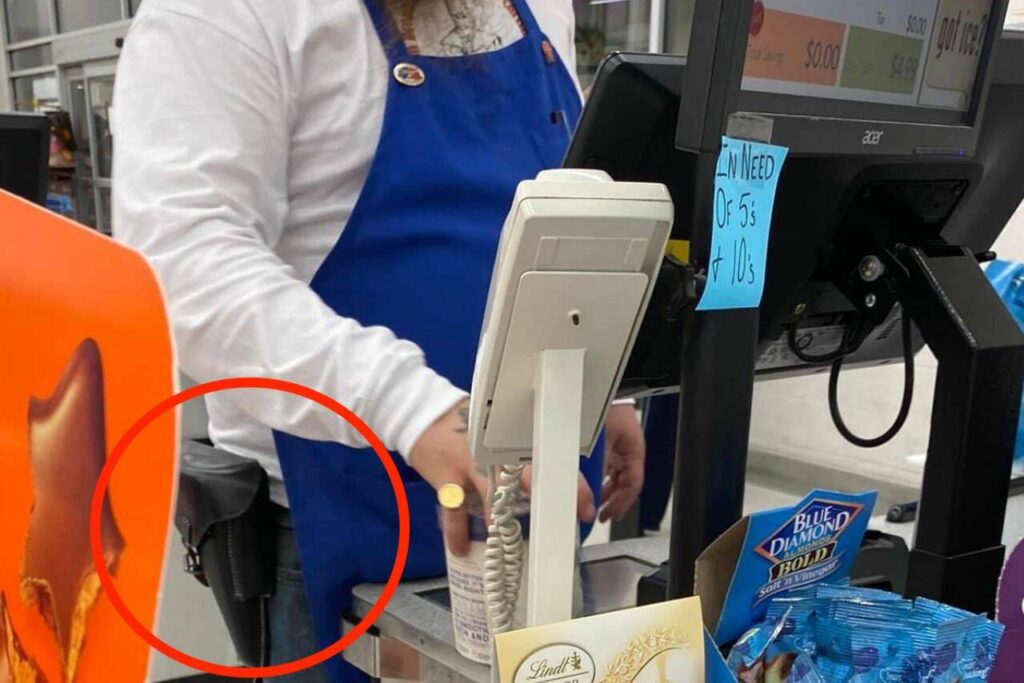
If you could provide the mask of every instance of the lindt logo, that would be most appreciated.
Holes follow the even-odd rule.
[[[528,656],[519,664],[514,679],[514,683],[551,683],[555,681],[559,683],[593,683],[595,676],[595,667],[592,657],[583,649],[571,644],[556,644],[541,648]]]

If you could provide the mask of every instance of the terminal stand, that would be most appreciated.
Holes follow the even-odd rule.
[[[671,599],[693,595],[695,562],[700,553],[742,516],[758,331],[758,309],[739,309],[727,311],[688,312],[682,352],[680,415],[675,458],[675,472],[667,597]]]
[[[534,580],[527,583],[527,626],[535,626],[572,619],[575,571],[577,487],[584,380],[585,349],[549,349],[541,352],[537,365],[534,413],[534,467],[531,497],[531,519],[545,520],[531,528],[531,550],[527,577],[545,577],[544,581]]]
[[[700,553],[742,516],[758,336],[759,312],[757,308],[705,311],[689,308],[684,314],[683,340],[681,349],[679,419],[676,444],[670,553],[666,592],[668,600],[693,595],[695,562]],[[710,254],[712,246],[713,205],[717,154],[702,154],[697,157],[691,218],[691,254]]]
[[[962,247],[938,246],[905,249],[898,259],[910,276],[901,301],[939,361],[930,434],[914,547],[911,552],[907,588],[908,596],[924,596],[976,612],[992,613],[1005,550],[1001,544],[1021,397],[1021,379],[1024,374],[1024,336],[988,282],[972,254]]]
[[[916,247],[903,247],[887,257],[892,288],[939,361],[930,434],[914,547],[910,555],[906,589],[907,597],[923,596],[978,613],[992,613],[1006,548],[1001,544],[1024,375],[1024,335],[986,279],[975,258],[966,248],[939,243]],[[668,599],[692,595],[695,561],[701,552],[741,517],[756,352],[757,310],[707,313],[690,312],[684,336],[679,429],[676,457],[671,548],[666,590]]]

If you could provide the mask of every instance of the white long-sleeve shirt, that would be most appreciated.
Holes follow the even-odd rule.
[[[152,262],[165,291],[181,369],[198,381],[241,376],[275,377],[301,383],[336,398],[360,416],[391,449],[407,456],[423,430],[467,394],[431,369],[420,348],[386,330],[336,315],[308,285],[345,228],[365,182],[380,133],[390,75],[387,59],[362,0],[146,0],[130,31],[119,63],[113,110],[115,145],[113,198],[114,237],[142,251]],[[270,474],[272,499],[287,504],[271,432],[276,429],[310,439],[365,445],[358,433],[332,413],[311,402],[278,391],[240,390],[207,396],[211,439],[220,447],[259,460]],[[529,0],[530,9],[572,71],[574,26],[571,0]]]

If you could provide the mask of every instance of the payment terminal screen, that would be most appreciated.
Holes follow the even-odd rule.
[[[744,90],[840,100],[964,110],[970,107],[972,91],[984,46],[992,0],[756,0],[753,7],[742,86]]]

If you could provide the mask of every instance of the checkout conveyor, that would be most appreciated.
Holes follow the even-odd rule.
[[[446,577],[399,584],[394,596],[372,629],[344,652],[345,659],[374,678],[397,678],[449,683],[490,682],[490,668],[459,655],[455,647]],[[667,535],[624,540],[582,548],[580,570],[583,589],[583,617],[604,613],[637,605],[637,582],[669,558],[669,540]],[[361,584],[354,589],[353,614],[342,624],[345,633],[367,614],[382,592],[383,584]]]

